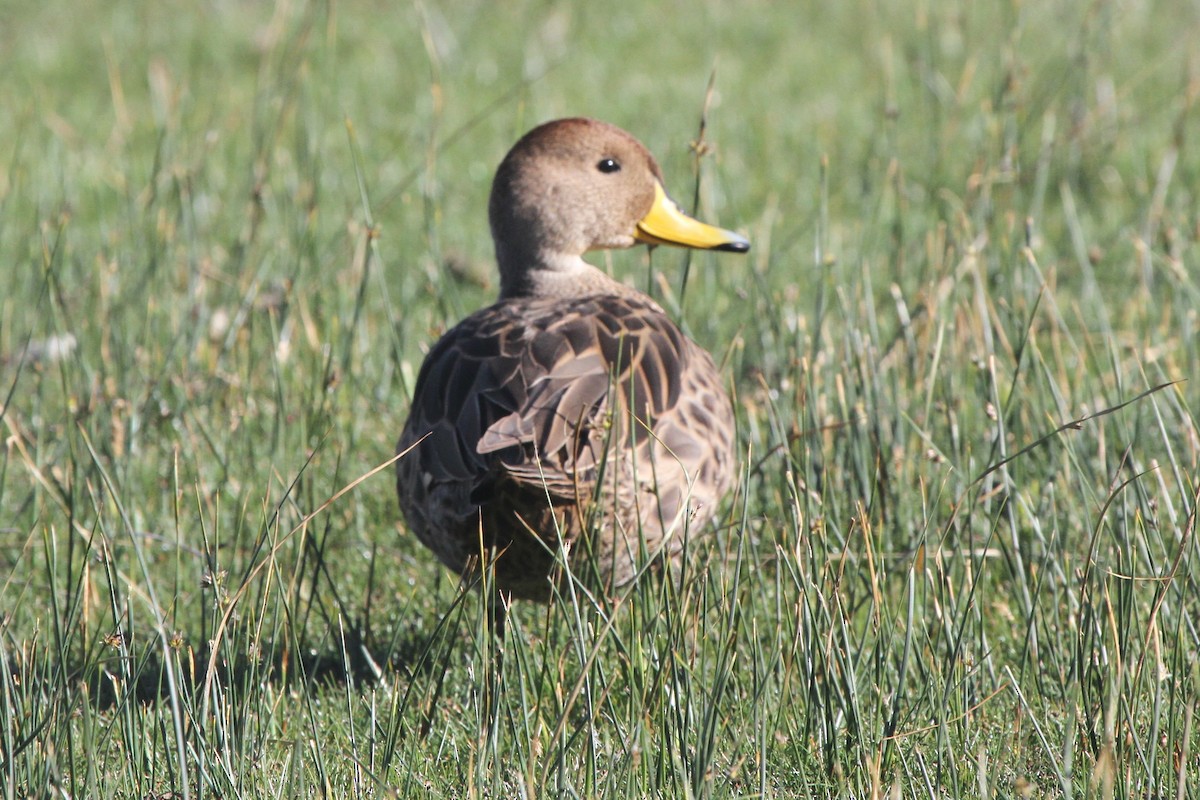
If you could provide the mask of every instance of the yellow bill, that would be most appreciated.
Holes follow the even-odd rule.
[[[655,181],[655,200],[650,210],[637,225],[634,235],[637,240],[645,243],[734,252],[747,252],[751,245],[746,238],[736,233],[703,223],[683,213],[667,195],[660,183]]]

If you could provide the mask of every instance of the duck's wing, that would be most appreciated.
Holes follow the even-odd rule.
[[[653,302],[637,297],[603,296],[564,301],[538,300],[504,302],[475,313],[445,335],[428,356],[420,374],[401,449],[426,436],[417,446],[420,477],[426,484],[469,482],[472,502],[481,504],[498,481],[508,480],[536,487],[567,502],[589,494],[616,445],[625,453],[645,453],[643,470],[697,470],[714,457],[712,449],[729,450],[732,438],[732,416],[710,357],[687,339]],[[728,471],[717,463],[716,472]]]

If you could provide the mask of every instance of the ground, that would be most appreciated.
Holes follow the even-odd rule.
[[[1196,797],[1200,553],[1196,540],[1200,342],[1197,8],[1181,1],[962,4],[577,3],[168,3],[15,5],[0,15],[0,404],[0,783],[5,797],[397,796],[948,797],[1021,796]],[[440,332],[496,294],[485,208],[491,174],[511,142],[538,121],[584,113],[628,128],[657,154],[680,205],[753,240],[750,256],[639,250],[591,254],[595,263],[651,292],[717,360],[737,397],[742,475],[715,531],[696,531],[678,584],[651,575],[609,605],[580,594],[512,609],[502,657],[490,637],[488,610],[402,528],[388,466],[422,356]]]

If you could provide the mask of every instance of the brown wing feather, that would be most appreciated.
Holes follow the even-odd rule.
[[[398,448],[416,447],[398,462],[401,502],[412,529],[450,567],[461,570],[482,539],[490,546],[508,547],[518,534],[508,528],[529,527],[544,541],[553,543],[558,532],[575,535],[546,510],[577,505],[581,499],[606,494],[634,518],[617,521],[627,527],[666,528],[679,518],[691,496],[710,506],[726,490],[732,462],[732,414],[710,357],[685,337],[657,306],[644,298],[606,295],[567,300],[527,299],[506,301],[475,313],[446,334],[429,354],[418,377],[412,411]],[[613,475],[613,490],[597,492],[597,482],[608,473]],[[653,492],[657,506],[651,514],[638,493]],[[600,548],[610,551],[621,544],[613,540]]]

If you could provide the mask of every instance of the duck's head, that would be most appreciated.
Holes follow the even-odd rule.
[[[739,252],[747,252],[750,243],[741,235],[700,222],[682,213],[664,191],[661,170],[650,152],[631,135],[614,126],[593,119],[571,118],[546,123],[529,132],[510,150],[497,171],[489,201],[489,215],[501,276],[501,296],[536,293],[549,283],[573,280],[572,274],[589,269],[582,260],[582,254],[592,249],[630,247],[640,242]]]

